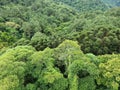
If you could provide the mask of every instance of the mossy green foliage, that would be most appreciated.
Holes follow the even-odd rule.
[[[1,0],[0,3],[0,90],[119,90],[120,88],[120,27],[120,13],[119,0],[103,0],[42,0]]]
[[[71,6],[78,10],[82,13],[82,12],[86,12],[96,10],[103,10],[103,11],[109,8],[110,7],[104,4],[106,3],[104,3],[100,0],[90,0],[92,1],[86,0],[55,0],[53,1],[62,2]]]
[[[120,61],[120,57],[116,57],[118,56],[114,57],[114,54],[113,57],[109,56],[106,57],[109,57],[107,61],[104,63],[100,63],[99,67],[100,71],[101,74],[99,79],[97,79],[99,84],[102,84],[107,86],[108,87],[109,87],[114,90],[118,90],[119,88],[119,81],[120,75],[119,77],[120,70],[119,72],[120,66],[119,68]]]
[[[20,45],[32,45],[37,51],[42,50],[44,50],[46,47],[55,48],[66,39],[73,40],[77,40],[81,46],[82,51],[85,53],[93,53],[96,55],[106,54],[119,53],[120,51],[119,45],[120,45],[119,39],[120,39],[119,35],[120,33],[120,12],[120,8],[118,7],[112,8],[108,8],[109,6],[104,2],[100,0],[93,0],[89,1],[85,0],[76,0],[72,1],[68,0],[58,0],[57,2],[54,0],[48,0],[50,1],[44,0],[31,0],[27,1],[23,0],[12,1],[12,0],[5,1],[1,0],[0,14],[0,49],[7,47],[14,47]],[[76,10],[80,8],[80,11]],[[63,2],[65,3],[60,3]]]
[[[30,46],[18,46],[15,48],[9,49],[3,53],[1,54],[0,59],[0,90],[34,90],[38,89],[45,90],[94,90],[106,87],[107,88],[113,90],[118,90],[119,86],[119,68],[119,61],[120,55],[111,55],[95,56],[92,54],[84,54],[80,49],[80,48],[76,41],[66,40],[56,48],[54,49],[46,48],[45,50],[41,51],[37,51],[33,48]]]

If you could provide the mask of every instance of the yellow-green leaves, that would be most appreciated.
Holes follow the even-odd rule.
[[[113,90],[119,90],[120,78],[120,55],[112,54],[114,55],[108,55],[96,56],[92,54],[88,53],[89,54],[85,54],[81,51],[79,46],[76,41],[66,40],[56,48],[53,49],[47,48],[42,51],[36,51],[33,47],[29,46],[18,46],[14,48],[4,51],[0,56],[0,90],[38,90],[36,89],[45,90],[94,90],[98,89],[102,90],[106,89]]]
[[[120,78],[120,58],[116,58],[118,57],[112,59],[108,59],[108,61],[104,63],[100,63],[99,67],[100,71],[100,76],[98,78],[98,83],[100,83],[114,90],[118,90]]]
[[[0,90],[17,90],[17,89],[19,86],[19,80],[17,76],[15,75],[10,75],[8,76],[7,76],[4,78],[0,80]]]

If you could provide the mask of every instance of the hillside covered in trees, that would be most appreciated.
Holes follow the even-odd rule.
[[[120,90],[120,6],[120,0],[0,0],[0,90]]]

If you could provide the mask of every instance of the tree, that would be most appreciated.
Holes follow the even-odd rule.
[[[31,41],[31,45],[37,49],[35,50],[42,50],[46,48],[48,46],[49,42],[48,43],[49,38],[44,34],[40,32],[36,32],[34,36],[32,37]]]
[[[86,59],[84,58],[83,60],[81,59],[75,61],[71,64],[69,68],[69,72],[68,76],[70,85],[70,90],[82,90],[80,89],[85,90],[89,90],[87,89],[91,90],[95,90],[96,86],[95,82],[94,82],[96,78],[99,74],[99,70],[97,69],[96,65],[90,62],[89,63],[89,59],[87,60],[86,61],[87,57]]]
[[[0,89],[3,90],[3,89],[6,90],[20,90],[25,87],[23,87],[24,80],[26,73],[27,69],[28,70],[27,66],[27,62],[29,62],[29,56],[33,54],[32,53],[35,51],[32,47],[28,46],[18,46],[18,47],[11,49],[9,49],[4,53],[0,56],[0,68],[1,66],[0,71]]]
[[[119,83],[120,79],[119,72],[120,74],[119,67],[120,69],[119,64],[120,63],[119,58],[115,57],[117,58],[110,59],[105,63],[100,63],[99,67],[100,71],[100,75],[97,80],[98,85],[103,85],[111,89],[112,90],[119,90]]]

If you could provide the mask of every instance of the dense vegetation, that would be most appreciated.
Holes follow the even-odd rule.
[[[0,0],[0,90],[119,90],[120,88],[120,6],[120,0],[59,0]]]
[[[101,0],[55,0],[53,1],[58,1],[59,2],[60,1],[73,7],[81,12],[86,12],[96,10],[102,10],[103,11],[109,8],[109,5],[105,5],[107,4],[105,3]]]

